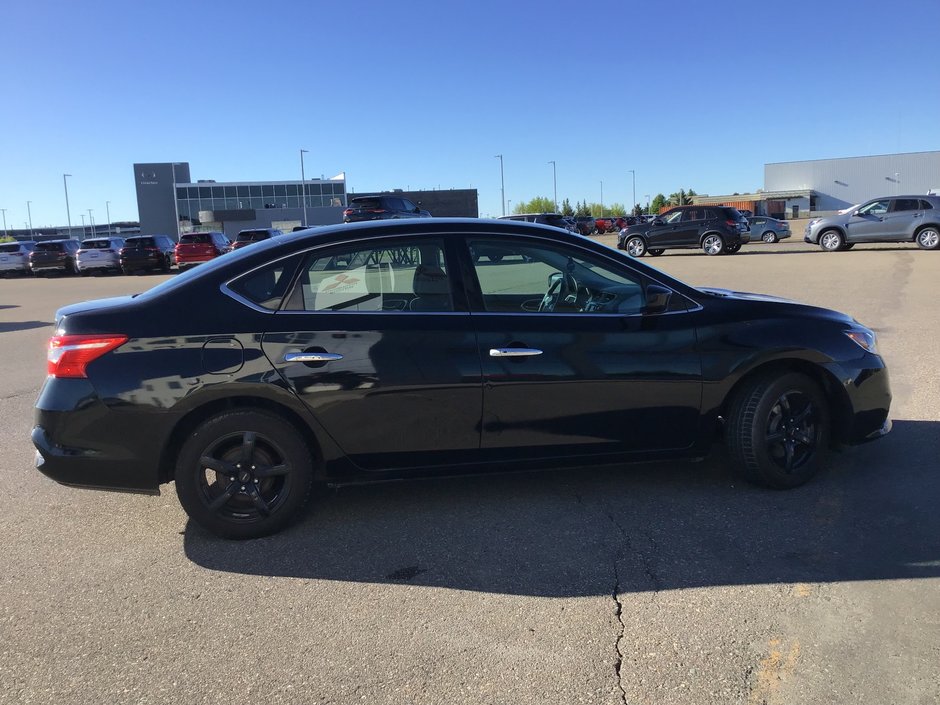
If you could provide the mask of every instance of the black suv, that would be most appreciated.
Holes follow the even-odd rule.
[[[733,254],[750,239],[747,220],[736,209],[725,206],[693,206],[677,206],[658,216],[648,223],[640,223],[623,229],[618,238],[618,248],[627,251],[632,257],[640,257],[645,254],[660,255],[667,249],[678,248],[701,248],[707,255]]]
[[[394,196],[363,196],[349,199],[349,206],[344,210],[343,219],[345,223],[385,219],[418,218],[432,217],[430,213],[406,198]]]
[[[30,271],[34,274],[42,272],[57,271],[74,274],[78,271],[76,265],[76,255],[80,245],[77,240],[69,239],[51,240],[37,242],[28,257]]]
[[[152,235],[150,236],[137,236],[125,238],[124,245],[119,251],[119,259],[124,275],[140,270],[169,272],[171,267],[175,260],[175,248],[176,242],[167,235]]]

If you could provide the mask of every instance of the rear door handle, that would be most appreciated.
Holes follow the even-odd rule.
[[[284,355],[284,362],[297,362],[302,363],[335,361],[343,359],[343,355],[325,352],[289,352]]]
[[[489,355],[492,357],[524,357],[541,355],[543,351],[538,349],[530,348],[493,348],[489,350]]]

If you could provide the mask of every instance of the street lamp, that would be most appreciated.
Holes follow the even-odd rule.
[[[82,221],[82,240],[86,239],[87,235],[85,229],[85,216],[84,214],[80,214]]]
[[[31,201],[27,201],[28,216],[29,220],[28,227],[29,225],[29,231],[30,239],[33,240],[33,229],[31,217],[31,211],[30,207]]]
[[[631,213],[633,208],[635,208],[636,204],[635,183],[635,170],[629,170],[633,178],[632,180],[633,186],[633,201],[632,201],[634,205],[631,208]]]
[[[5,238],[8,237],[6,220],[5,215],[7,209],[3,207],[0,211],[2,211],[2,212],[4,235]]]
[[[552,165],[553,169],[553,195],[554,211],[558,213],[557,191],[556,168],[556,162],[553,160],[547,162]]]
[[[304,154],[309,152],[308,150],[300,149],[301,172],[302,178],[302,190],[303,212],[303,226],[307,228],[307,209],[306,190],[304,166]]]
[[[506,204],[504,186],[503,154],[499,154],[494,157],[500,160],[500,164],[501,186],[501,195],[502,215],[505,216],[506,214]]]
[[[68,195],[67,182],[67,177],[73,176],[69,174],[63,174],[63,180],[67,213],[68,226],[69,232],[69,237],[71,240],[72,234],[71,229],[70,212]]]
[[[111,223],[109,207],[110,201],[106,201],[106,212],[108,224],[108,235],[110,238],[111,234]]]
[[[509,209],[511,214],[511,200],[510,198],[507,202],[507,206]]]
[[[92,214],[94,209],[87,209],[89,217],[89,223],[91,236],[94,237],[96,235],[94,222]]]
[[[601,214],[600,214],[603,218],[604,214],[603,195],[603,181],[600,181],[600,198]]]

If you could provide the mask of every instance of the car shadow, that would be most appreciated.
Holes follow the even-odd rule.
[[[184,533],[185,554],[195,563],[210,570],[269,576],[376,583],[401,583],[495,593],[557,597],[610,594],[616,583],[620,591],[635,592],[722,585],[829,582],[940,577],[940,473],[935,472],[940,436],[939,422],[899,421],[890,435],[876,443],[832,455],[828,470],[804,487],[785,492],[765,490],[740,481],[727,472],[728,456],[719,450],[705,463],[678,462],[349,487],[319,495],[305,520],[282,534],[247,542],[223,541],[189,523]]]
[[[40,328],[55,325],[51,322],[41,321],[24,321],[20,322],[0,322],[0,333],[5,333]]]

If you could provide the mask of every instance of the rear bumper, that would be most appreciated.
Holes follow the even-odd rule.
[[[34,272],[45,271],[68,271],[68,265],[66,261],[59,261],[57,262],[52,262],[30,263],[29,266],[30,270]]]
[[[163,255],[155,255],[143,257],[120,257],[120,267],[127,269],[155,269],[163,267],[166,261]]]
[[[121,267],[120,261],[116,258],[94,258],[96,259],[80,260],[77,261],[77,266],[79,270],[87,271],[93,269],[115,269]]]
[[[0,272],[9,272],[13,271],[20,272],[26,272],[30,271],[28,262],[22,261],[9,261],[5,262],[0,262]]]

